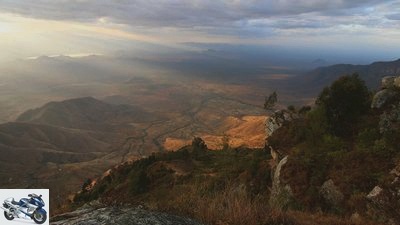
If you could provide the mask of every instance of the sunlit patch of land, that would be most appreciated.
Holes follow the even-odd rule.
[[[240,118],[232,116],[227,116],[224,120],[220,127],[217,128],[217,130],[222,131],[222,135],[195,134],[204,140],[209,148],[213,150],[219,150],[224,148],[224,145],[234,148],[242,146],[253,148],[263,148],[265,141],[265,135],[264,124],[267,117],[265,116],[244,116]],[[164,148],[170,151],[177,150],[191,143],[191,139],[185,139],[173,138],[169,137],[165,139]]]

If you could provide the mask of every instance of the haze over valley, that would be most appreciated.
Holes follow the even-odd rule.
[[[152,215],[161,218],[170,214],[193,218],[204,224],[228,225],[303,224],[310,220],[318,224],[377,224],[398,219],[385,211],[378,217],[367,197],[382,189],[376,196],[390,193],[400,176],[396,141],[400,137],[398,117],[400,77],[400,2],[392,0],[344,1],[340,0],[288,1],[269,0],[265,1],[95,1],[5,0],[0,3],[0,141],[0,188],[49,188],[51,215],[74,211],[70,214],[60,215],[56,224],[71,224],[83,212],[82,218],[97,215],[97,209],[108,211],[113,204],[124,215],[133,208],[145,216]],[[167,212],[163,216],[155,211]]]
[[[73,193],[86,178],[100,174],[108,168],[123,162],[137,159],[155,152],[166,151],[174,151],[190,143],[194,136],[202,137],[211,149],[222,149],[225,141],[232,147],[245,146],[255,148],[263,148],[266,135],[264,125],[267,114],[262,105],[266,95],[277,89],[281,106],[310,104],[318,92],[338,76],[360,71],[361,76],[374,88],[383,75],[394,75],[399,72],[399,61],[376,64],[359,69],[355,66],[345,65],[338,65],[310,70],[276,66],[264,66],[256,64],[236,64],[236,59],[214,58],[216,53],[197,53],[198,59],[162,60],[98,56],[94,55],[79,57],[57,56],[20,60],[3,65],[2,72],[1,118],[2,124],[0,128],[2,148],[3,153],[12,156],[1,161],[4,171],[12,164],[13,169],[3,174],[2,185],[10,187],[51,187],[57,195],[53,199],[53,204],[63,204],[67,195]],[[24,159],[17,168],[15,162],[18,156],[29,152],[30,163],[26,164]],[[29,168],[33,172],[26,175],[21,168]]]

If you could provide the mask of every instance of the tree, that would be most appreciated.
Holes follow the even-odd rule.
[[[354,74],[350,76],[344,76],[335,81],[330,87],[326,87],[321,93],[316,101],[316,105],[320,107],[324,107],[326,114],[328,124],[333,134],[339,136],[348,136],[354,129],[354,124],[356,124],[359,117],[367,112],[370,106],[370,94],[366,86],[364,81],[359,78],[358,74]]]
[[[265,99],[264,105],[264,109],[268,111],[272,111],[274,108],[278,100],[276,91],[275,91],[267,97]]]
[[[226,150],[230,149],[230,148],[229,141],[230,143],[229,136],[225,133],[224,133],[222,139],[222,150]]]
[[[207,146],[205,142],[202,138],[198,137],[194,137],[192,141],[192,147],[194,152],[204,151],[207,150]]]
[[[88,178],[87,178],[83,184],[81,188],[82,192],[84,192],[89,190],[92,183],[92,179]]]
[[[130,187],[133,195],[144,193],[148,190],[149,181],[150,182],[145,171],[144,170],[140,170],[142,171],[139,171],[132,176],[130,182]]]

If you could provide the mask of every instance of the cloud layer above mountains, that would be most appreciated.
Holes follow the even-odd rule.
[[[382,42],[388,45],[400,44],[397,38],[400,34],[400,4],[398,0],[195,0],[189,1],[181,0],[37,0],[1,0],[0,5],[0,14],[15,15],[26,18],[48,21],[81,24],[87,27],[94,25],[95,29],[86,29],[104,36],[147,41],[154,43],[171,44],[191,42],[210,43],[271,44],[292,45],[301,44],[320,46],[335,42],[337,46],[353,46],[352,41],[357,40],[357,45],[380,46]]]
[[[378,0],[196,0],[192,1],[178,0],[121,0],[117,1],[101,0],[63,0],[59,1],[49,0],[2,0],[0,4],[0,11],[7,13],[14,13],[36,18],[41,18],[55,20],[67,20],[91,22],[100,20],[137,26],[166,27],[226,27],[230,26],[239,28],[261,24],[256,21],[263,21],[272,23],[278,28],[288,28],[282,21],[290,17],[310,18],[311,25],[307,26],[301,23],[297,26],[293,24],[292,28],[314,27],[312,18],[316,16],[326,18],[348,18],[347,23],[360,23],[360,20],[368,21],[369,18],[377,16],[392,18],[400,8],[396,1]],[[346,22],[342,19],[335,22],[341,25]],[[355,17],[359,17],[358,21],[350,20]],[[320,20],[321,24],[325,22]]]

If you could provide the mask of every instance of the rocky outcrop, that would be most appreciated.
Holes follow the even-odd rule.
[[[390,77],[383,77],[381,85],[381,90],[377,92],[374,96],[371,104],[371,108],[381,109],[385,105],[385,111],[380,115],[379,128],[380,133],[383,134],[391,132],[398,129],[400,122],[400,104],[394,102],[397,102],[399,98],[400,94],[400,77],[388,76]]]
[[[118,225],[167,225],[202,225],[202,224],[191,219],[176,216],[164,213],[154,212],[143,209],[139,207],[134,208],[128,207],[104,207],[97,203],[90,203],[72,212],[56,216],[52,218],[51,225],[111,225],[109,224]]]
[[[291,189],[289,185],[281,183],[281,173],[284,166],[288,160],[288,156],[280,153],[278,149],[273,149],[268,143],[268,138],[277,130],[281,127],[287,122],[291,121],[298,118],[298,114],[295,112],[287,110],[279,110],[270,116],[266,121],[266,145],[270,150],[272,158],[271,169],[272,177],[272,184],[271,193],[270,197],[269,202],[270,207],[278,209],[283,209],[288,207],[290,203],[293,199],[293,194]]]
[[[294,112],[287,110],[280,110],[278,111],[277,111],[270,116],[268,118],[266,121],[266,132],[267,138],[270,136],[286,122],[292,121],[294,119],[298,118],[298,114]]]
[[[379,126],[379,132],[383,134],[392,132],[398,129],[399,129],[400,121],[400,103],[398,104],[393,104],[391,108],[387,110],[380,115]]]
[[[400,163],[398,163],[397,167],[390,172],[393,178],[392,182],[387,185],[383,186],[375,186],[371,192],[367,195],[367,199],[369,202],[368,207],[369,205],[369,211],[372,216],[378,219],[386,222],[386,224],[400,224]]]
[[[371,105],[372,108],[376,108],[378,109],[382,107],[382,106],[396,95],[396,93],[394,90],[390,89],[385,89],[378,91],[374,96]]]
[[[373,98],[371,106],[372,108],[376,108],[378,109],[385,105],[388,102],[395,97],[398,91],[396,89],[400,88],[400,77],[392,76],[389,76],[382,78],[381,85],[381,90],[376,93]]]
[[[383,77],[381,81],[381,88],[384,89],[389,89],[394,87],[396,76],[385,76],[387,77]]]
[[[293,198],[292,199],[293,194],[291,189],[289,185],[281,182],[281,174],[283,166],[287,163],[288,159],[288,156],[285,156],[278,164],[275,169],[273,175],[272,185],[270,197],[269,201],[270,207],[277,209],[284,209],[288,207]]]
[[[321,187],[320,190],[320,195],[331,208],[338,208],[344,199],[344,195],[334,183],[332,179],[328,179],[330,180],[325,181]]]
[[[274,161],[274,165],[277,165],[279,162],[285,155],[280,153],[278,149],[273,149],[268,143],[268,139],[272,134],[286,123],[299,118],[299,116],[297,112],[286,110],[279,110],[277,111],[267,118],[265,125],[266,133],[266,139],[265,146],[269,148],[272,157]]]
[[[396,168],[390,172],[392,179],[373,188],[366,197],[368,201],[368,214],[374,218],[385,222],[385,224],[400,224],[400,161]],[[382,79],[381,90],[374,95],[371,107],[378,109],[384,109],[379,118],[379,130],[382,135],[397,133],[400,126],[400,105],[399,101],[400,91],[400,76],[389,76]]]

